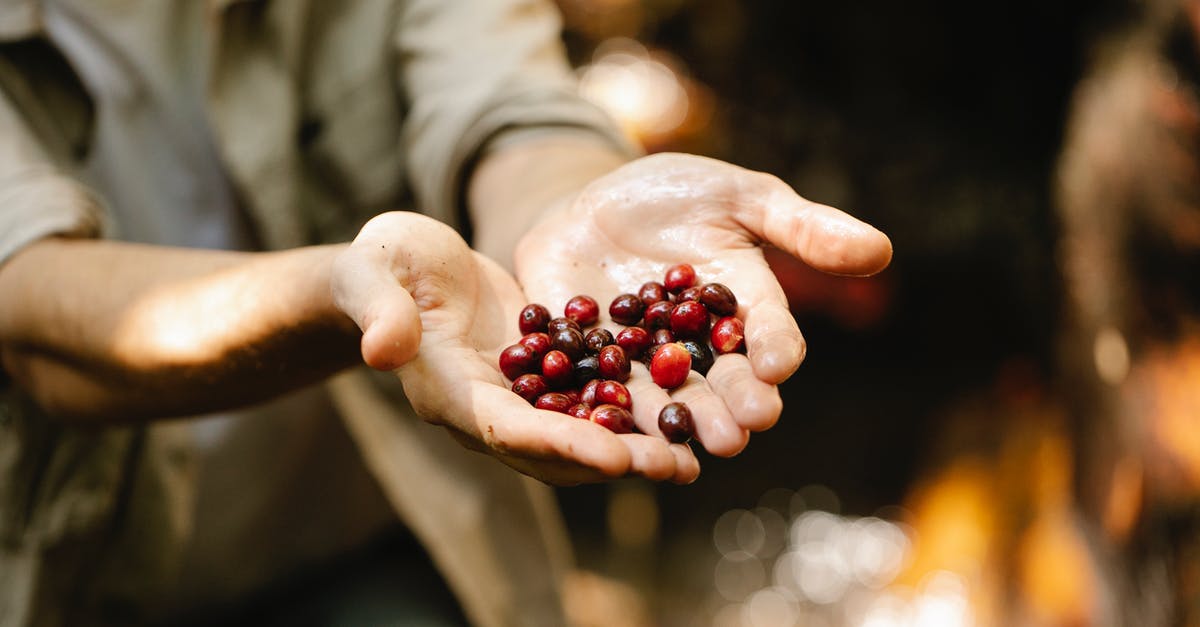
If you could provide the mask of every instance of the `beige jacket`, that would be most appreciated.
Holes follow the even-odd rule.
[[[578,99],[558,41],[558,18],[548,3],[532,0],[210,0],[208,10],[217,30],[208,103],[218,148],[263,246],[274,249],[350,239],[365,220],[381,211],[413,206],[446,222],[459,224],[463,173],[491,140],[550,129],[594,132],[620,146],[622,141],[601,113]],[[188,531],[191,482],[187,439],[168,427],[83,429],[61,426],[44,416],[0,374],[0,625],[137,624],[156,615],[178,576],[180,545]],[[556,586],[569,552],[551,492],[486,457],[463,450],[441,431],[416,420],[393,379],[353,370],[328,382],[336,406],[393,508],[423,541],[474,622],[483,625],[562,624]],[[102,238],[107,227],[103,201],[71,176],[87,149],[93,111],[88,95],[60,54],[44,39],[36,0],[0,0],[0,262],[34,239],[54,234]],[[121,9],[122,0],[95,1],[96,20]]]

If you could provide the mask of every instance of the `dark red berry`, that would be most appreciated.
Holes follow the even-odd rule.
[[[631,326],[638,324],[641,320],[647,305],[637,295],[629,294],[623,294],[616,297],[609,306],[609,314],[613,321],[623,325]]]
[[[619,406],[628,410],[632,408],[632,399],[629,391],[621,382],[610,380],[602,380],[596,388],[596,403],[601,404],[611,404]]]
[[[582,329],[575,321],[565,317],[559,317],[549,321],[546,331],[552,338],[556,332],[566,328],[572,328],[578,331]]]
[[[579,330],[571,328],[566,328],[551,334],[551,349],[561,351],[573,360],[577,360],[583,356],[585,352],[585,346],[583,336]]]
[[[667,440],[673,443],[685,443],[694,436],[694,425],[690,410],[685,404],[675,402],[666,404],[660,412],[658,419],[658,425],[659,429]]]
[[[670,324],[670,316],[675,304],[668,301],[660,301],[648,306],[644,314],[644,327],[651,331],[663,328],[669,328]]]
[[[549,335],[543,332],[536,332],[525,335],[519,342],[519,343],[532,351],[536,356],[540,357],[550,350],[551,344]]]
[[[601,380],[599,379],[593,379],[584,385],[580,393],[580,402],[590,407],[594,407],[596,404],[596,390]]]
[[[628,327],[617,333],[616,342],[625,352],[628,359],[638,359],[651,344],[651,338],[649,333],[644,329],[640,327]]]
[[[631,371],[631,364],[624,351],[620,346],[611,345],[603,348],[598,355],[599,369],[599,374],[601,378],[624,382],[629,379]]]
[[[634,425],[632,414],[627,410],[616,405],[607,404],[599,406],[592,410],[589,416],[589,420],[607,428],[611,431],[619,434],[632,433]]]
[[[669,329],[657,329],[652,336],[652,345],[660,345],[674,342],[676,339],[674,333]]]
[[[733,316],[737,311],[737,299],[731,290],[723,284],[717,283],[709,283],[700,288],[698,300],[711,312],[718,316]]]
[[[591,406],[581,403],[577,403],[568,408],[566,413],[575,418],[588,420],[592,410]]]
[[[586,327],[595,323],[598,319],[600,311],[598,303],[591,296],[579,295],[570,299],[567,303],[564,309],[564,316],[575,321],[582,327]]]
[[[545,307],[539,304],[529,304],[522,309],[519,315],[519,327],[522,334],[527,334],[546,331],[547,324],[551,318],[549,310]]]
[[[733,317],[724,317],[717,320],[712,329],[710,337],[714,350],[721,354],[743,351],[745,347],[744,340],[744,325],[741,320]]]
[[[579,390],[571,389],[563,390],[563,394],[565,394],[571,402],[572,405],[579,403],[581,398]]]
[[[535,402],[535,408],[542,409],[562,413],[566,413],[571,406],[570,400],[565,394],[559,393],[551,392],[539,396]]]
[[[651,281],[642,285],[638,292],[638,296],[643,302],[647,306],[657,302],[669,300],[669,295],[664,285],[657,282]]]
[[[695,301],[685,301],[676,305],[670,316],[670,328],[677,338],[697,338],[706,337],[709,331],[709,312],[703,305]]]
[[[614,344],[615,340],[611,332],[606,329],[600,328],[596,328],[588,331],[584,338],[586,351],[592,354],[598,354],[603,347]]]
[[[535,353],[522,344],[515,344],[506,348],[500,355],[498,360],[500,369],[507,379],[514,380],[523,374],[534,372],[538,368],[539,360]]]
[[[682,291],[676,296],[675,301],[677,303],[681,303],[687,301],[698,301],[700,294],[700,288],[693,286]]]
[[[536,401],[537,398],[549,391],[548,385],[543,377],[537,374],[526,374],[518,376],[512,386],[511,390],[532,404]]]
[[[650,371],[652,378],[656,384],[665,389],[672,389],[681,385],[685,382],[691,367],[691,354],[685,347],[678,343],[662,344],[655,353],[650,365]]]
[[[578,360],[574,365],[574,374],[575,384],[582,387],[592,380],[599,378],[599,361],[597,357],[588,355]]]
[[[706,375],[713,364],[715,359],[713,353],[704,342],[689,339],[679,342],[690,352],[692,359],[691,368],[702,375]]]
[[[541,372],[547,383],[553,389],[563,389],[569,387],[573,382],[573,362],[564,352],[557,350],[550,350],[543,358],[541,364]]]
[[[667,269],[665,276],[664,285],[669,292],[674,293],[678,293],[694,284],[696,275],[693,267],[688,264],[680,264]]]

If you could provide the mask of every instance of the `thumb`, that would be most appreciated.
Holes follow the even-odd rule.
[[[881,231],[835,208],[806,200],[777,178],[770,177],[766,186],[739,207],[738,221],[762,239],[800,259],[815,269],[832,274],[854,276],[867,276],[883,270],[890,263],[893,251],[890,239]]]
[[[363,247],[350,246],[335,260],[332,285],[334,303],[362,329],[361,351],[365,364],[379,370],[394,370],[416,357],[421,337],[421,325],[419,310],[409,292],[403,288],[384,255],[363,251]]]

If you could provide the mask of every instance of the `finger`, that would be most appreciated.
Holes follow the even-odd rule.
[[[669,478],[672,482],[683,485],[689,484],[693,482],[699,477],[700,471],[700,466],[698,460],[690,447],[686,444],[670,444],[669,448],[676,461],[675,467],[676,471],[674,476]]]
[[[394,370],[411,360],[416,354],[421,339],[421,324],[418,309],[410,294],[399,283],[383,256],[352,247],[343,252],[334,263],[332,289],[335,304],[363,330],[361,349],[364,361],[373,368],[381,370]]]
[[[746,356],[738,354],[725,354],[718,357],[706,375],[709,385],[715,393],[723,399],[735,422],[741,427],[750,431],[762,431],[771,427],[777,422],[782,410],[782,401],[777,387],[759,379]]]
[[[628,447],[631,462],[630,471],[651,480],[658,481],[670,479],[676,476],[677,470],[677,458],[666,440],[660,437],[642,434],[627,434],[618,437]]]
[[[889,238],[879,230],[837,209],[806,200],[784,183],[773,177],[763,178],[763,185],[754,188],[754,195],[739,205],[737,218],[740,223],[761,238],[801,259],[814,268],[833,274],[863,276],[879,272],[890,263],[893,251]]]
[[[676,402],[686,403],[692,415],[697,439],[709,453],[722,457],[730,457],[742,451],[748,442],[749,432],[735,422],[723,400],[712,391],[704,377],[692,370],[684,384],[671,392],[671,399]]]
[[[632,411],[635,423],[642,433],[661,438],[665,441],[658,427],[658,416],[664,406],[672,400],[666,390],[654,383],[645,365],[636,361],[631,364],[631,373],[630,378],[625,384],[634,400]]]
[[[747,355],[755,376],[767,384],[779,384],[793,374],[802,362],[806,354],[806,343],[792,315],[785,305],[773,300],[765,300],[748,307],[744,321]]]

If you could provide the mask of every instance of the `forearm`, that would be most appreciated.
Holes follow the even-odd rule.
[[[527,140],[489,153],[476,167],[468,188],[468,204],[474,229],[473,247],[511,270],[515,244],[547,210],[571,198],[592,181],[624,164],[628,158],[601,139],[574,135],[562,135]]]
[[[329,267],[340,246],[306,248],[276,253],[240,253],[154,247],[103,241],[49,239],[31,245],[0,268],[0,352],[6,372],[52,415],[81,420],[127,420],[189,414],[222,409],[265,399],[316,380],[358,361],[358,329],[332,303],[329,287]]]

